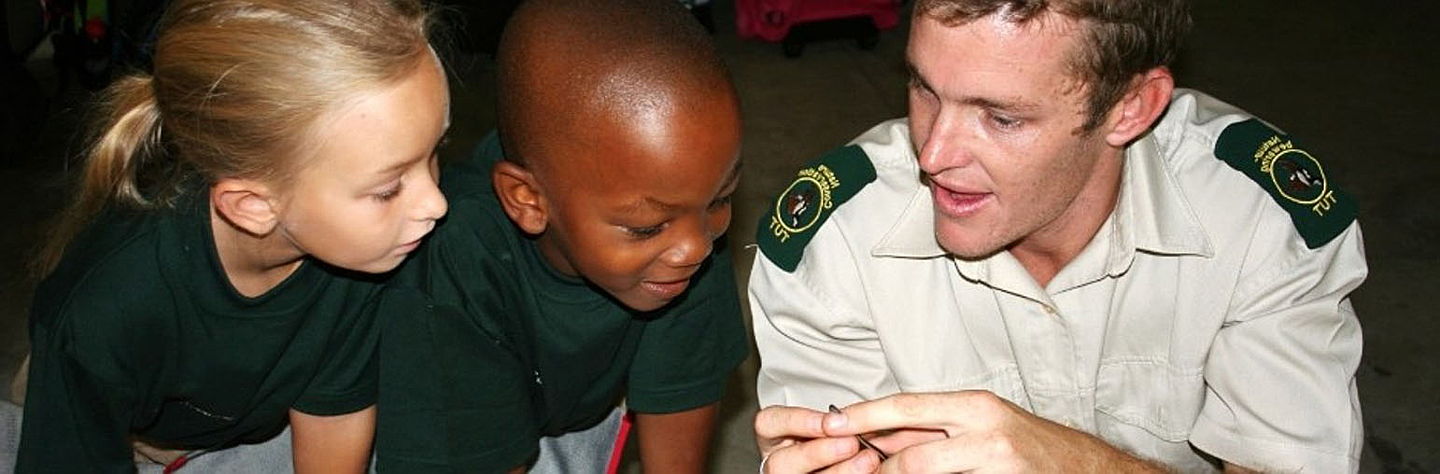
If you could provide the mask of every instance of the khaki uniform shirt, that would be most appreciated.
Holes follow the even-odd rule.
[[[1008,251],[974,262],[950,256],[935,242],[931,193],[921,182],[905,120],[884,122],[854,140],[873,166],[876,178],[819,220],[792,271],[777,264],[765,233],[783,234],[778,221],[761,223],[761,241],[749,287],[757,345],[763,361],[757,387],[761,406],[790,405],[820,409],[898,393],[986,389],[1040,416],[1098,436],[1128,452],[1188,472],[1214,469],[1191,446],[1231,463],[1267,470],[1317,472],[1357,471],[1363,433],[1354,375],[1361,353],[1361,329],[1347,296],[1368,274],[1353,202],[1324,177],[1321,162],[1240,110],[1194,91],[1179,90],[1158,126],[1127,149],[1121,189],[1115,209],[1083,251],[1042,289]],[[785,213],[783,194],[774,213]]]

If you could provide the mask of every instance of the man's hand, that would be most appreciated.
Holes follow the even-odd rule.
[[[758,447],[764,461],[762,474],[779,473],[806,473],[818,471],[824,473],[869,473],[874,471],[879,464],[878,456],[869,450],[862,450],[853,436],[826,437],[822,425],[825,413],[798,407],[772,406],[759,411],[755,419],[755,430]]]
[[[1090,435],[1038,417],[987,391],[963,391],[943,393],[899,394],[849,406],[840,414],[824,415],[823,431],[826,436],[845,437],[857,434],[901,430],[891,435],[870,439],[880,448],[887,451],[889,458],[879,469],[883,473],[911,472],[1164,472],[1162,468],[1131,456]]]

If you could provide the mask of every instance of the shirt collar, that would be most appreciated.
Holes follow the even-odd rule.
[[[947,251],[940,247],[935,235],[933,203],[929,186],[919,186],[911,197],[910,201],[892,224],[890,229],[871,250],[871,254],[876,257],[931,258],[947,255]]]
[[[1174,177],[1165,166],[1166,161],[1153,134],[1147,134],[1127,149],[1124,176],[1113,217],[1114,235],[1107,270],[1112,275],[1122,273],[1129,267],[1136,251],[1165,255],[1193,255],[1207,257],[1213,257],[1213,249],[1201,224]]]
[[[1121,188],[1109,225],[1103,226],[1099,232],[1112,232],[1111,247],[1105,271],[1113,276],[1124,273],[1132,263],[1137,250],[1164,255],[1191,255],[1213,257],[1213,249],[1198,219],[1168,169],[1153,134],[1147,134],[1127,149]],[[930,188],[919,186],[890,229],[870,251],[873,257],[928,258],[943,256],[949,253],[940,247],[934,233],[934,211]],[[975,261],[956,260],[957,268],[968,278],[983,280],[989,275],[988,262],[997,256]]]

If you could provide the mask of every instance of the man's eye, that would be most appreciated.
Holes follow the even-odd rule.
[[[989,115],[991,122],[995,124],[998,128],[1008,130],[1014,129],[1020,126],[1022,122],[1022,120],[991,112]]]

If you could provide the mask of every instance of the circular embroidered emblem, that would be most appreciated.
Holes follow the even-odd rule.
[[[1277,190],[1284,198],[1303,205],[1315,204],[1327,193],[1328,187],[1322,166],[1314,157],[1301,149],[1289,149],[1276,156],[1270,168],[1270,175]]]
[[[787,231],[791,233],[799,233],[808,229],[819,219],[822,206],[822,195],[826,192],[820,182],[813,178],[807,176],[803,176],[796,179],[777,200],[775,206],[775,215],[780,225]]]

